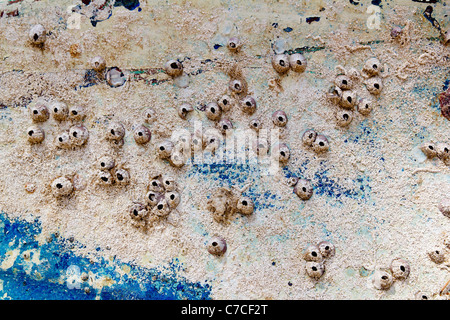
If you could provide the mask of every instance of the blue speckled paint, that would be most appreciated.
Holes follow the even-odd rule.
[[[251,187],[242,194],[251,198],[254,203],[256,210],[275,207],[273,200],[281,198],[278,195],[274,194],[269,191],[260,191],[258,183],[261,177],[260,169],[257,165],[243,164],[193,164],[188,174],[189,177],[196,177],[206,182],[213,182],[216,187],[229,187],[233,185],[240,188],[248,183],[252,183]]]
[[[260,172],[257,166],[238,164],[194,164],[188,174],[188,176],[194,176],[206,182],[214,182],[215,187],[225,186],[229,187],[233,185],[241,187],[250,182],[253,185],[243,194],[250,197],[254,201],[256,210],[264,208],[271,208],[275,206],[273,203],[275,199],[281,199],[281,197],[268,191],[261,191],[261,187],[259,184]],[[353,182],[355,188],[349,189],[339,184],[339,178],[330,176],[329,169],[327,166],[327,161],[323,161],[318,171],[314,173],[313,181],[314,183],[314,194],[320,196],[327,196],[338,200],[342,197],[365,201],[368,199],[371,191],[370,182],[370,177],[362,175],[358,176]],[[307,169],[309,161],[307,160],[298,168],[294,171],[288,167],[283,167],[282,172],[287,179],[293,176],[302,177]]]
[[[327,196],[338,200],[342,197],[352,198],[353,199],[366,201],[369,197],[371,189],[370,184],[370,177],[362,175],[353,180],[354,188],[352,189],[347,188],[339,184],[339,177],[331,177],[327,165],[327,161],[322,161],[319,170],[315,172],[312,178],[314,187],[314,196]],[[294,177],[303,177],[307,168],[308,161],[305,161],[296,171],[292,171],[287,167],[283,167],[284,174],[286,178]]]
[[[109,300],[124,299],[128,300],[139,299],[163,300],[176,299],[202,300],[210,299],[210,285],[206,283],[192,283],[188,281],[179,274],[183,267],[176,258],[166,266],[156,269],[145,268],[129,263],[124,263],[115,258],[108,260],[100,256],[96,256],[92,259],[78,255],[73,252],[74,247],[84,247],[80,243],[52,235],[52,240],[39,244],[37,240],[41,232],[40,224],[38,218],[33,222],[15,219],[11,220],[3,211],[0,215],[0,263],[4,263],[13,249],[21,251],[10,268],[0,268],[0,282],[4,299],[20,299],[24,300],[39,299],[65,300],[70,299],[79,300],[100,299]],[[89,287],[89,282],[81,282],[81,286],[74,288],[69,288],[66,283],[66,272],[70,266],[78,266],[80,273],[92,273],[97,278],[108,278],[108,285],[104,285],[101,289]],[[25,250],[31,250],[30,260],[26,260],[23,256]],[[39,262],[33,263],[33,252],[39,252]],[[130,271],[118,273],[118,270],[125,267]],[[84,291],[85,287],[91,288],[89,294]],[[103,250],[99,247],[97,251]]]

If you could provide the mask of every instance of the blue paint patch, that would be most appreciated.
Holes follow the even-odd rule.
[[[382,7],[381,2],[381,0],[372,0],[371,3],[373,5],[379,6]]]
[[[97,76],[97,73],[92,69],[88,69],[90,70],[86,70],[83,81],[84,81],[83,84],[80,85],[74,88],[77,90],[81,88],[84,88],[96,85],[97,84],[101,81],[100,80]]]
[[[229,187],[233,185],[240,188],[249,183],[252,183],[252,186],[242,194],[251,198],[254,203],[256,209],[275,208],[274,200],[281,199],[281,197],[268,191],[260,191],[260,186],[258,182],[261,177],[261,173],[260,169],[257,165],[243,164],[213,164],[193,164],[188,174],[189,177],[196,177],[206,182],[211,181],[215,181],[215,187]]]
[[[288,32],[288,33],[292,31],[293,29],[290,27],[286,27],[288,28],[283,29],[283,31]]]
[[[93,299],[116,300],[133,300],[137,299],[154,300],[172,300],[176,299],[203,300],[210,299],[211,290],[209,285],[189,282],[178,274],[182,270],[182,266],[177,259],[172,260],[167,266],[152,269],[141,267],[131,263],[124,263],[114,257],[111,261],[100,256],[93,256],[93,260],[75,254],[70,248],[76,246],[84,246],[51,234],[51,240],[39,245],[38,238],[42,231],[38,218],[32,222],[16,219],[11,221],[3,211],[0,215],[0,258],[2,262],[11,257],[14,252],[18,254],[11,267],[0,269],[0,278],[2,282],[2,295],[14,300],[89,300]],[[108,284],[99,289],[90,286],[88,281],[83,281],[78,277],[76,282],[65,282],[70,279],[67,271],[76,269],[78,274],[87,273],[101,279],[106,279]],[[39,262],[33,263],[33,256],[35,251],[39,252]],[[24,259],[23,252],[29,250],[31,254],[29,259]],[[126,267],[130,272],[118,272],[117,270]],[[90,289],[86,294],[85,287]]]
[[[223,46],[219,44],[215,44],[214,47],[215,50],[219,49],[219,48]]]
[[[444,81],[443,90],[444,91],[446,91],[449,87],[450,83],[450,79],[448,79]]]
[[[318,22],[320,21],[320,17],[308,17],[307,19],[306,17],[306,21],[309,25],[310,24],[313,22]]]
[[[140,5],[139,0],[116,0],[114,4],[114,7],[117,7],[122,6],[131,11],[139,7]]]

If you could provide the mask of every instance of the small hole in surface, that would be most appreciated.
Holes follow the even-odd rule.
[[[138,211],[135,209],[134,208],[133,213],[136,217],[138,215]]]
[[[34,109],[33,114],[38,114],[38,112],[39,111],[35,110]]]
[[[297,60],[296,62],[298,65],[302,65],[302,64],[301,60]]]
[[[428,297],[424,295],[422,297],[423,300],[428,300]]]
[[[280,155],[284,157],[285,156],[285,152],[283,150],[282,152],[281,150]]]
[[[280,60],[279,63],[280,65],[284,67],[285,65],[285,64],[284,60]]]
[[[343,116],[344,120],[348,120],[349,118],[348,114],[344,114]]]
[[[324,146],[324,142],[320,141],[322,142],[319,142],[320,147],[321,146]]]
[[[33,37],[34,41],[37,41],[39,37],[39,35],[35,33]]]
[[[77,137],[77,132],[73,132],[73,136],[76,137]]]
[[[375,83],[374,86],[376,89],[379,89],[380,87],[378,83]]]
[[[306,187],[303,187],[302,190],[304,192],[308,191],[307,190]],[[315,253],[315,252],[314,251],[314,253]]]
[[[105,163],[103,162],[102,161],[100,165],[102,166],[100,167],[105,167]]]
[[[163,151],[166,149],[162,146],[160,146],[160,150]]]
[[[375,64],[371,67],[373,67],[373,69],[377,69],[379,67]]]
[[[115,135],[115,130],[113,129],[111,129],[110,133],[113,135]]]
[[[61,189],[63,187],[62,184],[58,183],[57,185],[56,183],[56,187],[59,189]]]
[[[108,181],[108,178],[107,177],[101,177],[101,180],[106,181],[104,182]]]
[[[444,148],[444,152],[448,153],[449,151],[449,149],[448,148]]]
[[[239,90],[240,89],[240,85],[236,83],[235,86],[234,84],[235,89]]]
[[[224,130],[227,130],[228,128],[227,124],[226,126],[225,124],[223,127]]]
[[[215,108],[211,108],[211,112],[214,113],[215,113]]]
[[[400,266],[400,270],[403,272],[405,272],[405,268],[402,264],[402,266]]]
[[[325,250],[327,250],[327,251],[331,248],[329,246],[325,246]]]
[[[72,113],[73,115],[77,115],[79,113],[75,110],[73,110]]]
[[[342,80],[342,84],[347,85],[347,80]]]
[[[381,279],[386,280],[389,278],[386,276],[382,276]]]
[[[168,181],[165,181],[166,186],[167,185],[170,185],[170,181],[166,180]]]
[[[121,181],[123,180],[123,176],[119,173],[117,174],[117,178],[120,182]]]
[[[278,120],[281,122],[284,122],[284,118],[280,116],[279,118],[278,116]]]
[[[250,101],[247,101],[246,104],[247,106],[251,106],[252,105]]]
[[[60,137],[57,139],[61,142],[63,142],[63,138],[61,137]]]
[[[314,265],[311,269],[314,271],[317,271],[317,269]]]
[[[225,98],[222,103],[225,105],[229,104],[228,103],[228,102]]]
[[[138,133],[139,136],[143,136],[143,134],[141,131],[139,132]]]
[[[235,48],[236,46],[237,45],[233,42],[230,42],[229,46],[230,44],[230,47]]]
[[[28,133],[29,136],[32,136],[34,133],[33,129],[32,131],[31,129]]]
[[[431,150],[434,150],[434,147],[430,145],[430,146],[427,147]]]
[[[170,197],[171,200],[174,200],[175,199],[175,195],[173,194],[171,194]]]
[[[241,202],[243,203],[242,204],[245,206],[249,205],[247,204],[249,203],[245,200]]]
[[[314,251],[310,254],[314,257],[317,257],[317,252]]]
[[[155,181],[153,181],[152,185],[155,186],[157,186],[159,184]]]
[[[163,207],[163,204],[160,204],[156,207],[160,210],[163,209],[164,205]]]
[[[58,111],[58,109],[56,108],[54,108],[54,112],[57,113]]]
[[[216,242],[212,242],[212,246],[217,246],[219,244]]]
[[[347,97],[347,100],[350,104],[352,102],[352,98],[351,97]]]
[[[178,69],[178,64],[176,62],[172,62],[174,63],[171,63],[170,67],[171,65],[171,68],[176,69]]]

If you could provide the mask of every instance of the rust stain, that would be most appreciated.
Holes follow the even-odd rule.
[[[19,13],[18,9],[8,12],[6,12],[6,14],[7,17],[12,16],[18,16],[19,14]],[[3,17],[3,16],[5,13],[4,11],[0,11],[0,18]]]
[[[450,120],[450,88],[444,92],[439,95],[439,100],[441,108],[442,115],[448,120]]]

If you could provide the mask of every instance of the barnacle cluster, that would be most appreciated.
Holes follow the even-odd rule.
[[[408,278],[410,273],[410,265],[408,261],[402,258],[396,258],[392,260],[389,268],[382,268],[378,269],[373,273],[372,278],[372,283],[375,288],[379,290],[389,290],[395,281],[400,281],[404,280]]]
[[[364,97],[357,94],[357,83],[361,78],[364,78],[365,88],[371,96],[378,96],[381,92],[383,88],[383,83],[380,74],[382,67],[380,61],[376,58],[369,58],[364,65],[361,74],[354,68],[347,70],[342,67],[339,68],[340,71],[333,81],[333,84],[330,88],[327,94],[328,98],[339,107],[335,112],[336,124],[341,127],[345,127],[349,126],[355,117],[354,112],[355,108],[363,116],[368,116],[373,109],[373,102],[371,98]]]
[[[420,146],[420,150],[425,154],[427,158],[432,159],[437,157],[440,160],[446,165],[450,165],[450,145],[446,143],[441,142],[439,143],[427,142],[425,143],[424,143]]]
[[[180,204],[180,195],[177,190],[177,186],[176,181],[172,177],[159,174],[151,178],[147,188],[147,191],[144,202],[134,202],[129,209],[128,215],[133,226],[144,228],[163,218],[165,218]]]
[[[308,276],[316,280],[322,277],[325,272],[325,261],[330,257],[334,256],[335,252],[335,247],[331,242],[327,241],[322,241],[317,244],[308,246],[303,253],[303,257],[306,262],[305,267],[306,272]]]
[[[291,70],[298,73],[303,73],[306,69],[307,65],[307,61],[305,57],[300,53],[295,53],[290,55],[282,54],[277,54],[272,57],[272,65],[275,71],[280,74],[284,74]]]
[[[58,101],[54,101],[50,103],[40,100],[30,106],[29,110],[31,119],[35,124],[31,125],[27,130],[27,137],[29,142],[33,144],[42,143],[45,138],[45,131],[37,124],[45,122],[50,118],[51,114],[59,127],[65,126],[64,121],[70,121],[71,126],[56,135],[55,146],[59,148],[68,149],[79,147],[86,144],[89,138],[89,133],[86,127],[81,122],[85,115],[84,110],[85,109],[78,105],[73,105],[69,108],[64,102]]]
[[[115,160],[112,156],[108,155],[103,155],[97,160],[95,165],[97,169],[96,176],[96,180],[99,185],[125,185],[129,184],[130,180],[130,175],[128,170],[124,168],[120,165],[117,165]]]

